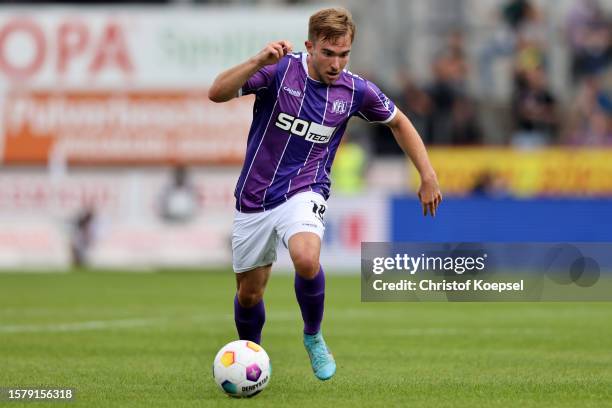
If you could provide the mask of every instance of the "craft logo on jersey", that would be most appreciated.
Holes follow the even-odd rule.
[[[284,92],[285,91],[293,96],[298,97],[302,96],[301,95],[301,92],[292,88],[285,86],[283,88]]]
[[[347,104],[345,100],[342,100],[338,99],[334,101],[333,100],[332,109],[332,113],[343,114],[346,112],[346,106]]]
[[[305,119],[296,118],[286,113],[280,112],[276,119],[275,126],[283,130],[288,131],[293,135],[306,138],[305,140],[315,143],[327,143],[331,138],[334,132],[335,128],[304,120]]]

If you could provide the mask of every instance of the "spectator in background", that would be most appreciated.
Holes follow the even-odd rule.
[[[601,78],[597,76],[588,76],[580,83],[576,97],[571,106],[569,120],[567,126],[567,132],[564,136],[564,142],[569,144],[580,145],[600,146],[605,145],[612,146],[612,96],[611,92],[603,88]]]
[[[471,195],[477,197],[502,198],[510,196],[510,193],[506,181],[491,170],[486,170],[477,176],[477,177],[471,191]]]
[[[170,184],[164,188],[161,197],[161,206],[160,210],[161,216],[165,221],[175,223],[181,223],[190,221],[196,216],[198,207],[198,199],[196,190],[189,180],[188,172],[186,166],[178,165],[173,170],[172,180]]]
[[[87,265],[89,251],[95,239],[95,211],[93,207],[88,207],[79,212],[72,223],[72,228],[70,238],[70,247],[73,267],[82,267]]]
[[[455,101],[453,107],[450,134],[451,145],[474,145],[483,143],[483,132],[477,117],[475,107],[473,102],[467,98],[460,98]]]
[[[600,73],[612,63],[612,31],[610,27],[611,19],[606,14],[598,0],[575,0],[566,18],[566,33],[571,55],[571,69],[572,79],[576,82],[580,81],[583,77]]]
[[[400,85],[401,92],[394,98],[402,111],[407,115],[419,133],[427,143],[431,142],[429,126],[429,119],[432,109],[432,102],[429,96],[412,78],[409,74],[406,68],[399,72],[398,82]]]
[[[449,84],[457,93],[464,94],[467,92],[467,81],[470,68],[465,49],[465,40],[462,32],[458,30],[453,30],[448,34],[444,48],[438,53],[434,60],[434,69],[442,71],[441,75],[446,78],[446,80]]]
[[[349,134],[345,134],[343,138],[336,154],[331,174],[333,186],[336,192],[343,195],[354,195],[359,193],[363,190],[368,161],[368,154],[362,143],[357,140]]]
[[[514,55],[514,75],[521,75],[540,68],[546,68],[547,64],[545,51],[544,48],[544,44],[537,39],[526,36],[522,37],[518,38],[516,51]]]
[[[545,70],[536,57],[532,55],[525,58],[532,63],[520,62],[515,73],[515,80],[512,106],[515,129],[511,141],[512,145],[525,148],[538,147],[550,144],[557,140],[558,120],[556,112],[556,99],[549,88]]]
[[[499,18],[503,24],[496,24],[496,30],[489,41],[482,50],[478,58],[478,65],[482,91],[484,94],[491,93],[495,86],[493,75],[493,65],[499,57],[510,57],[514,55],[520,38],[529,38],[533,40],[542,38],[541,12],[530,0],[510,0],[503,4],[499,12]]]
[[[455,31],[448,36],[445,48],[435,56],[432,68],[434,79],[432,83],[426,90],[428,98],[429,110],[426,141],[436,144],[474,144],[480,142],[482,136],[471,98],[467,94],[467,85],[469,66],[464,49],[464,38],[461,32]]]

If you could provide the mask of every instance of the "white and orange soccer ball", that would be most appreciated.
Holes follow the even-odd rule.
[[[222,347],[217,354],[214,360],[213,367],[213,374],[215,381],[224,392],[230,396],[235,397],[251,397],[259,393],[266,387],[270,380],[271,372],[271,368],[269,356],[263,348],[254,342],[243,340],[237,340],[229,343]]]

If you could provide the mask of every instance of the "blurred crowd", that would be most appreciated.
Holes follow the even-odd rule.
[[[551,89],[549,74],[549,58],[545,35],[547,27],[543,13],[529,0],[509,0],[500,8],[498,29],[479,51],[476,58],[468,58],[464,33],[460,29],[448,32],[444,47],[432,57],[431,67],[432,79],[428,84],[419,84],[407,73],[401,73],[401,93],[388,92],[411,119],[427,143],[438,145],[472,145],[493,143],[481,125],[482,113],[490,102],[488,92],[493,86],[494,76],[493,67],[497,59],[504,58],[511,60],[512,89],[501,115],[510,115],[510,125],[501,143],[528,148],[558,144],[600,146],[612,144],[612,18],[604,10],[598,0],[575,0],[565,18],[563,32],[567,45],[570,71],[568,75],[569,100],[561,100]],[[401,153],[391,143],[376,143],[375,150],[379,153]],[[468,79],[475,74],[478,79],[480,92],[476,95],[469,92]],[[501,117],[498,122],[503,123],[507,118]]]

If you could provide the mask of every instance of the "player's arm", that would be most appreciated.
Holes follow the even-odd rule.
[[[219,103],[228,101],[237,96],[239,90],[256,72],[265,66],[275,64],[288,53],[292,52],[292,44],[288,41],[282,40],[267,44],[266,47],[257,54],[246,61],[227,70],[218,75],[209,90],[208,96],[211,101]]]
[[[438,206],[442,200],[442,196],[440,190],[436,174],[429,160],[427,152],[423,142],[419,134],[410,121],[398,108],[392,120],[387,123],[399,145],[412,161],[419,173],[421,178],[421,185],[417,195],[422,203],[424,215],[431,214],[431,216],[435,216]]]

